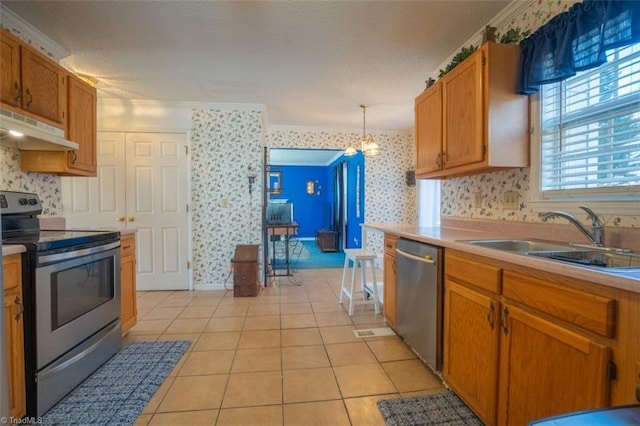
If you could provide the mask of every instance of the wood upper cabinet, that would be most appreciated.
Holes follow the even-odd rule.
[[[441,153],[442,147],[442,85],[436,84],[424,92],[416,99],[415,104],[416,164],[415,172],[417,176],[424,176],[437,171],[441,168],[442,157]]]
[[[121,315],[122,331],[123,335],[128,333],[129,329],[135,325],[137,321],[136,276],[136,255],[135,234],[126,234],[121,237]]]
[[[0,89],[0,98],[3,107],[59,128],[64,128],[66,117],[67,100],[66,77],[69,72],[52,60],[17,38],[6,30],[2,28],[1,46],[2,46],[0,59],[2,73]]]
[[[9,384],[9,412],[11,417],[20,418],[26,414],[25,380],[23,318],[23,311],[21,269],[21,259],[19,254],[3,257],[3,284],[5,327],[7,343],[5,356],[7,361],[7,373]]]
[[[1,67],[0,80],[0,103],[16,107],[21,107],[21,103],[20,52],[20,41],[14,37],[6,30],[0,30],[0,63]]]
[[[97,176],[97,94],[95,88],[70,73],[67,78],[68,94],[68,116],[66,130],[66,138],[79,144],[79,149],[71,151],[22,151],[21,156],[21,170],[31,172],[54,173],[65,176]]]
[[[500,397],[499,424],[504,425],[528,424],[532,420],[571,412],[608,406],[610,381],[607,375],[607,366],[611,358],[611,353],[609,348],[585,336],[541,318],[509,304],[505,304],[502,311],[501,332],[502,337],[501,346]]]
[[[519,55],[519,46],[488,42],[484,44],[475,52],[416,99],[415,113],[416,139],[416,176],[422,178],[442,178],[467,175],[505,168],[529,166],[529,122],[528,97],[515,94]]]
[[[383,272],[383,303],[384,317],[386,321],[393,329],[397,329],[397,297],[396,293],[397,288],[396,275],[396,255],[397,235],[385,234],[384,239],[384,257],[383,261],[384,265]]]
[[[73,75],[68,76],[68,118],[66,134],[68,139],[79,144],[78,150],[68,153],[67,163],[69,168],[69,173],[90,176],[96,176],[97,170],[97,93],[95,88]]]

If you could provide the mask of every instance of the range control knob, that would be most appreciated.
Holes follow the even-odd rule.
[[[29,204],[32,205],[36,205],[38,204],[38,200],[36,198],[32,198],[28,200]]]
[[[28,200],[25,198],[20,198],[18,201],[20,205],[26,205],[28,204]]]

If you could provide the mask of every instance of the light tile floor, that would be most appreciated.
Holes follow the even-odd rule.
[[[191,346],[138,418],[137,425],[384,425],[375,402],[380,399],[437,392],[444,390],[440,381],[397,336],[358,339],[351,330],[385,327],[382,315],[375,315],[371,305],[357,306],[353,316],[349,317],[339,300],[342,269],[319,269],[298,271],[294,277],[303,285],[294,285],[285,278],[280,278],[261,291],[258,297],[233,297],[233,291],[176,291],[142,292],[138,293],[138,321],[123,342],[189,339]]]

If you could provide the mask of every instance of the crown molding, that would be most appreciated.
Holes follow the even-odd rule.
[[[0,4],[0,25],[25,42],[58,62],[65,57],[69,56],[69,52],[11,10]]]
[[[485,27],[488,25],[498,28],[500,28],[513,20],[537,1],[535,0],[515,0],[506,7],[494,17],[484,26],[479,30],[464,43],[459,47],[467,46],[474,44],[481,44]],[[437,79],[438,72],[449,64],[457,53],[459,49],[458,49],[452,54],[437,67],[432,71],[432,77]]]

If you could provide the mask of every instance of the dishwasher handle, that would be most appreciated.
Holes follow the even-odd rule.
[[[396,253],[401,256],[417,261],[433,265],[437,264],[436,263],[436,262],[431,255],[427,255],[422,257],[411,254],[399,249],[396,249]]]

